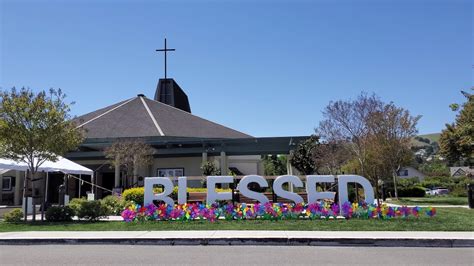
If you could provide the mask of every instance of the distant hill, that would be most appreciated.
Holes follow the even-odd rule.
[[[422,147],[427,146],[434,142],[439,142],[440,137],[440,133],[431,133],[433,134],[428,134],[420,135],[415,138],[412,139],[412,142],[413,146],[418,147]],[[429,140],[429,143],[419,140],[421,139],[425,139]]]
[[[427,138],[430,139],[431,142],[439,142],[440,137],[441,133],[431,133],[433,134],[418,135],[423,138]]]

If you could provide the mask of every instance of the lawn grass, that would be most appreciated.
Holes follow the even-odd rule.
[[[462,197],[442,196],[439,196],[435,197],[431,197],[409,198],[399,198],[399,200],[395,200],[390,202],[391,203],[403,205],[468,205],[468,201],[467,197]]]
[[[439,208],[436,216],[431,218],[427,217],[423,214],[418,218],[411,217],[407,219],[398,218],[389,220],[377,220],[373,219],[367,220],[361,219],[339,220],[283,220],[279,221],[257,220],[235,221],[218,221],[214,223],[203,221],[160,221],[140,223],[110,222],[90,222],[51,223],[41,222],[22,224],[9,224],[4,222],[0,222],[0,232],[19,231],[149,231],[172,230],[291,230],[314,231],[474,231],[474,210],[463,208]]]

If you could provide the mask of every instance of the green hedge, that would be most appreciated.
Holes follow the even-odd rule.
[[[136,203],[137,204],[143,205],[144,195],[144,187],[136,187],[138,188],[133,188],[127,189],[122,193],[122,197],[124,201],[131,201]]]
[[[473,178],[465,177],[456,177],[438,176],[433,177],[427,177],[419,184],[423,187],[428,188],[441,187],[449,189],[449,194],[453,196],[467,196],[467,184],[474,182]]]
[[[87,201],[87,199],[85,198],[75,198],[71,200],[68,205],[73,211],[76,215],[80,210],[81,207],[83,203]]]
[[[122,198],[125,203],[122,204],[127,204],[127,202],[133,202],[137,204],[143,205],[144,193],[144,187],[136,187],[138,188],[134,188],[126,189],[122,194]],[[207,188],[188,188],[186,189],[187,193],[198,192],[207,192]],[[176,199],[177,197],[178,192],[178,188],[179,187],[175,186],[171,195],[170,196],[171,198]],[[231,192],[231,189],[222,189],[216,188],[216,191],[221,192]],[[154,188],[154,192],[157,193],[161,193],[163,189],[159,188]]]
[[[98,220],[103,217],[107,216],[107,211],[104,205],[102,205],[100,201],[96,200],[94,201],[85,201],[80,203],[80,207],[76,213],[79,219],[83,219],[91,221],[95,221]]]
[[[414,187],[402,188],[399,190],[398,191],[398,196],[401,197],[424,197],[426,193],[424,188],[423,187],[413,186]]]
[[[18,223],[22,221],[24,214],[21,209],[15,209],[5,214],[4,217],[5,222],[10,223]]]
[[[53,206],[49,208],[48,208],[45,214],[46,220],[52,222],[65,222],[72,221],[72,217],[74,216],[74,211],[71,207],[67,206]]]
[[[124,201],[118,197],[113,195],[110,195],[106,197],[100,200],[100,201],[104,208],[106,213],[106,215],[120,215],[124,208]]]

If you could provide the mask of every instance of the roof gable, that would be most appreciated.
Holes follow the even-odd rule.
[[[207,138],[248,138],[252,136],[243,133],[210,121],[191,114],[182,110],[154,100],[148,99],[142,96],[139,96],[84,115],[75,119],[79,127],[86,129],[86,138],[114,138],[137,137],[162,136],[190,137]]]

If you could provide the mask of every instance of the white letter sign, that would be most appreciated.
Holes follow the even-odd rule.
[[[348,188],[347,184],[350,183],[357,183],[361,185],[363,187],[365,196],[365,202],[369,204],[373,204],[374,202],[374,192],[373,188],[370,183],[367,179],[361,176],[355,175],[339,175],[338,178],[339,201],[340,206],[341,205],[348,201],[348,192],[347,188]]]
[[[254,175],[248,175],[243,177],[239,183],[237,188],[243,196],[247,197],[251,199],[254,199],[261,203],[265,203],[269,201],[267,197],[262,193],[257,193],[259,192],[252,191],[248,188],[248,184],[252,183],[256,183],[260,185],[260,187],[268,187],[268,183],[267,182],[262,176]]]
[[[165,177],[146,177],[145,180],[144,204],[144,206],[146,206],[150,204],[155,200],[159,200],[163,201],[167,204],[173,206],[174,206],[174,202],[173,199],[168,196],[169,195],[173,192],[174,187],[172,182],[169,178]],[[165,188],[164,189],[162,193],[156,194],[153,191],[154,184],[155,185],[161,185]]]
[[[187,177],[179,177],[178,180],[178,204],[185,204],[187,201]]]
[[[282,185],[285,183],[289,183],[289,185],[295,184],[293,185],[296,187],[303,187],[303,183],[302,182],[297,176],[288,175],[284,175],[276,178],[273,184],[273,189],[276,195],[283,198],[288,199],[295,202],[296,203],[301,203],[303,202],[303,198],[299,195],[295,193],[283,190]]]
[[[308,204],[313,203],[319,200],[323,199],[327,199],[334,200],[335,196],[335,192],[317,192],[316,188],[316,184],[319,183],[334,183],[334,176],[326,175],[308,175],[306,178],[306,188],[308,199]]]
[[[230,192],[219,192],[219,193],[215,191],[215,185],[218,183],[222,184],[225,183],[233,183],[233,177],[231,176],[208,176],[207,179],[207,197],[206,204],[210,205],[214,203],[218,200],[231,200],[232,198],[232,193]]]

